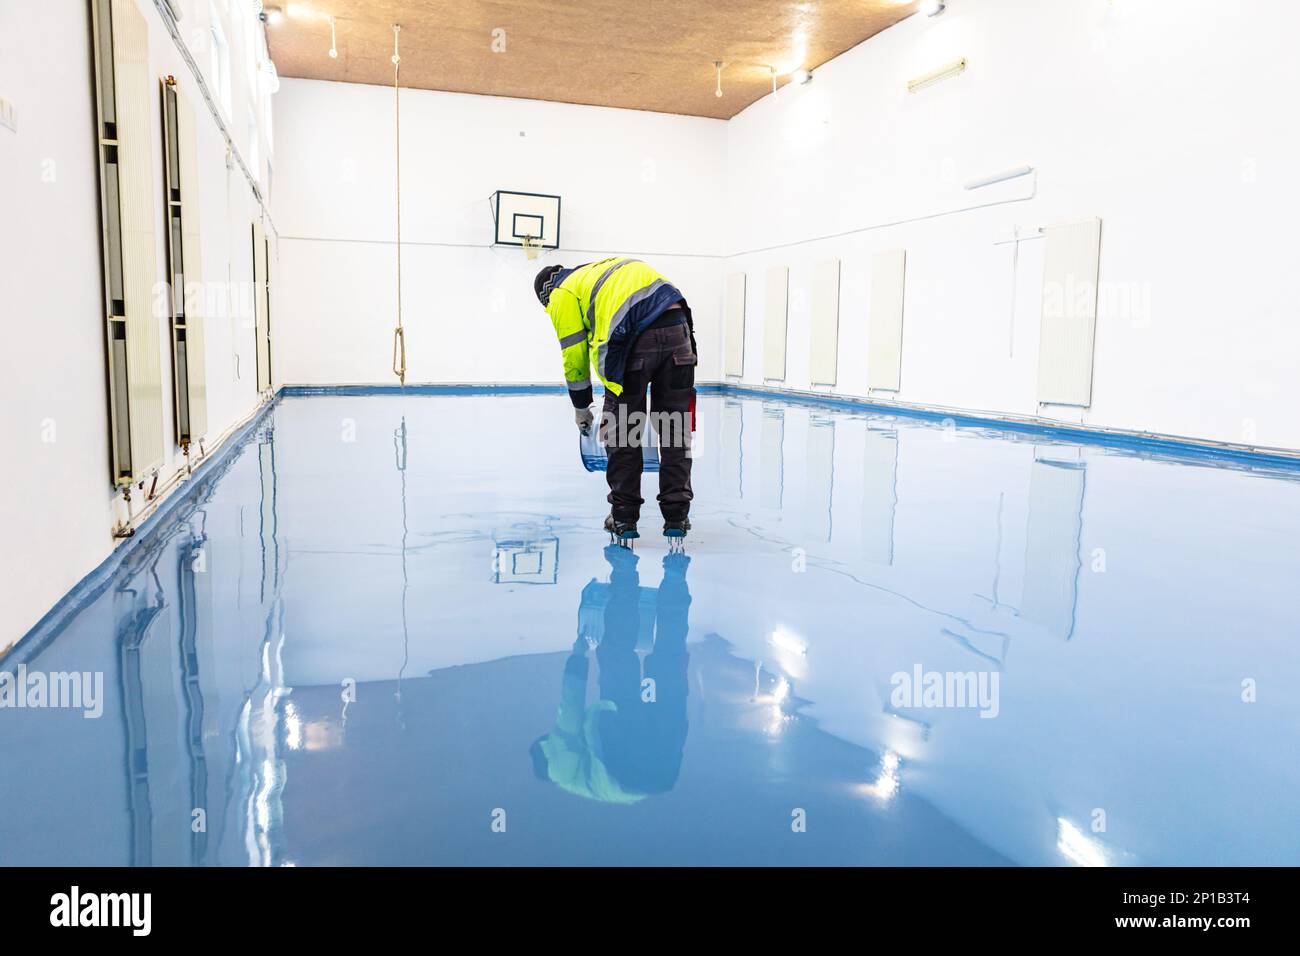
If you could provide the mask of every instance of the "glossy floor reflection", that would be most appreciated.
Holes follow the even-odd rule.
[[[382,864],[1247,864],[1300,862],[1298,632],[1293,597],[1300,574],[1300,477],[827,408],[715,395],[701,396],[693,535],[682,558],[651,533],[634,553],[605,548],[603,476],[584,472],[562,396],[288,397],[175,517],[143,539],[115,580],[50,640],[20,644],[0,669],[104,674],[103,717],[68,709],[0,709],[0,863],[239,865]]]

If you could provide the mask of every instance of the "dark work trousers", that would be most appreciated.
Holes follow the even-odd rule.
[[[690,406],[694,391],[694,368],[697,360],[688,324],[684,323],[648,328],[635,340],[625,371],[622,394],[618,397],[606,389],[602,417],[602,435],[608,451],[607,479],[610,489],[608,498],[615,521],[637,522],[640,512],[643,451],[637,442],[643,429],[624,427],[644,420],[647,412],[647,387],[650,393],[649,413],[653,422],[669,421],[658,436],[660,463],[658,503],[665,521],[686,518],[692,498],[690,443]],[[665,420],[655,417],[661,413],[672,413]]]

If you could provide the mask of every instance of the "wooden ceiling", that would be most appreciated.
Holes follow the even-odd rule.
[[[794,68],[814,68],[916,11],[916,0],[506,0],[311,0],[279,6],[272,0],[265,8],[274,15],[266,28],[270,51],[280,76],[392,85],[393,23],[400,23],[402,86],[647,110],[728,119],[772,90],[771,66],[778,69],[778,84],[785,84]],[[715,96],[715,60],[723,61],[722,97]],[[330,16],[335,21],[337,58],[330,58]]]

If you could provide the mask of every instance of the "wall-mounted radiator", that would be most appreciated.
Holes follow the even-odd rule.
[[[104,281],[112,480],[119,485],[143,478],[163,463],[163,401],[159,326],[153,309],[157,273],[155,253],[155,188],[153,183],[152,88],[148,58],[148,26],[133,0],[94,0],[91,6],[94,39]]]
[[[726,279],[725,332],[725,358],[724,375],[738,377],[743,376],[744,354],[746,273],[741,272],[729,274]]]
[[[203,316],[206,297],[203,292],[200,247],[197,147],[193,107],[169,76],[162,83],[162,100],[167,247],[170,289],[174,419],[177,443],[184,447],[204,436],[207,428],[206,387]]]
[[[1101,222],[1098,218],[1079,222],[1047,227],[1041,324],[1038,387],[1038,403],[1088,407],[1091,403],[1095,329],[1097,313]]]
[[[763,364],[763,376],[765,380],[784,381],[786,373],[786,361],[788,306],[788,283],[789,271],[787,266],[773,266],[768,269],[766,274]]]
[[[875,254],[872,259],[868,322],[867,384],[869,389],[899,391],[901,386],[901,356],[903,329],[906,253],[902,249]]]
[[[809,379],[811,384],[833,386],[837,380],[839,300],[840,292],[840,263],[837,257],[820,262],[815,266],[812,282],[810,344],[810,366]]]

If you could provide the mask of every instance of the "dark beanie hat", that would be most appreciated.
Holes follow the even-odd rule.
[[[557,281],[557,277],[563,270],[562,265],[552,265],[543,268],[537,273],[534,284],[535,293],[540,303],[544,306],[548,305],[551,293]]]

